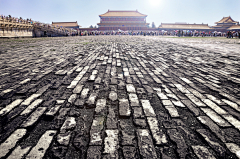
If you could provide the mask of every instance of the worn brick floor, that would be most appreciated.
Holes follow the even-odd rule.
[[[84,158],[94,159],[107,158],[136,158],[189,159],[240,158],[240,55],[240,44],[239,40],[221,38],[189,38],[110,36],[95,36],[91,37],[76,37],[0,40],[0,158],[6,159],[59,158],[73,159]]]

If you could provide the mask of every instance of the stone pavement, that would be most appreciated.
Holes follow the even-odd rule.
[[[0,158],[6,159],[59,158],[73,159],[78,158],[100,159],[115,158],[129,158],[195,159],[240,158],[240,79],[239,75],[240,57],[237,51],[233,52],[223,49],[229,46],[224,43],[220,43],[221,52],[214,48],[210,49],[202,45],[201,41],[193,45],[193,41],[173,38],[117,36],[97,36],[93,37],[74,37],[13,40],[0,41]],[[231,44],[234,48],[238,48],[240,44]]]

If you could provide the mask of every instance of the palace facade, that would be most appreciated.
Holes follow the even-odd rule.
[[[136,10],[137,11],[112,11],[108,10],[106,13],[99,15],[100,19],[100,23],[96,24],[99,26],[99,31],[105,31],[120,30],[118,29],[125,31],[138,31],[147,30],[148,28],[149,23],[146,23],[146,19],[147,15],[141,13]]]

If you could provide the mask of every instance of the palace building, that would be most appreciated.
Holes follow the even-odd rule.
[[[218,25],[212,27],[214,30],[222,32],[226,32],[228,30],[233,30],[237,28],[240,29],[239,24],[239,22],[238,21],[234,21],[230,16],[228,17],[224,17],[219,21],[214,23]]]
[[[176,30],[187,30],[196,31],[194,30],[199,31],[209,31],[212,29],[207,25],[209,24],[195,24],[179,23],[161,23],[161,24],[158,29],[161,30],[171,31]]]
[[[78,25],[77,21],[75,22],[52,22],[52,25],[58,27],[70,28],[75,29],[79,29],[79,27],[82,27]]]
[[[108,31],[117,30],[119,29],[125,31],[143,31],[148,29],[148,27],[149,23],[146,23],[146,19],[147,15],[141,13],[136,10],[137,11],[112,11],[108,10],[106,13],[99,15],[100,19],[100,23],[96,24],[99,26],[99,30],[102,31]]]

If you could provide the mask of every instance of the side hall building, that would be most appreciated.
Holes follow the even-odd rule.
[[[58,27],[70,28],[75,29],[79,29],[79,27],[82,27],[78,25],[77,21],[75,22],[52,22],[52,25]]]
[[[146,19],[147,15],[141,13],[136,10],[137,11],[112,11],[108,10],[106,13],[99,15],[100,19],[100,23],[96,24],[99,26],[99,31],[108,31],[117,30],[119,29],[125,31],[143,31],[148,29],[148,27],[149,23],[146,23]]]
[[[161,23],[161,24],[158,29],[161,30],[169,31],[178,30],[183,30],[198,31],[205,31],[205,32],[213,30],[207,25],[209,24],[195,24],[179,23]]]

